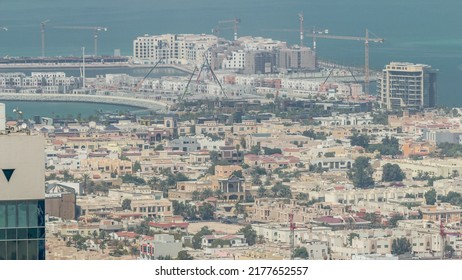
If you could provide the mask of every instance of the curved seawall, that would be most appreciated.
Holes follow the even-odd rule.
[[[26,101],[49,102],[83,102],[107,104],[124,105],[148,109],[158,111],[164,110],[168,104],[154,100],[142,98],[119,96],[86,95],[80,94],[36,94],[14,93],[0,93],[0,101]]]

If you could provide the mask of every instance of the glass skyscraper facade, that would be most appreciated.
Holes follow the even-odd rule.
[[[38,200],[20,200],[0,201],[0,260],[45,260],[45,208],[44,199]]]

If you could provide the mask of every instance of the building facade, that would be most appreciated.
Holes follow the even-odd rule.
[[[0,260],[45,260],[45,204],[44,175],[45,169],[43,153],[44,149],[44,141],[42,137],[16,133],[0,135],[0,249]]]
[[[437,90],[436,86],[437,76],[437,71],[427,65],[406,63],[392,62],[383,70],[382,75],[378,80],[377,85],[378,87],[377,92],[380,99],[380,105],[388,110],[399,109],[414,109],[431,108],[436,105]]]

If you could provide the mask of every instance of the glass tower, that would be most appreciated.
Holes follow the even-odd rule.
[[[41,260],[45,259],[45,218],[44,199],[39,200],[27,200],[5,201],[0,201],[0,260]]]

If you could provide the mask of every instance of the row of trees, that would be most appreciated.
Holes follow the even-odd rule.
[[[257,194],[259,198],[265,197],[284,198],[292,198],[292,194],[291,190],[289,186],[285,185],[281,182],[277,182],[272,188],[268,190],[266,187],[262,186],[261,185],[257,191]]]
[[[386,155],[393,156],[401,154],[398,138],[386,136],[382,139],[381,143],[377,144],[370,144],[371,137],[361,134],[356,134],[350,137],[350,142],[352,146],[360,146],[364,148],[369,152],[379,151],[380,155]]]
[[[366,157],[357,157],[351,168],[348,172],[348,176],[351,181],[356,188],[368,188],[374,186],[373,174],[374,170],[370,162],[370,158]],[[405,173],[401,169],[399,165],[387,163],[383,167],[382,182],[390,182],[401,181],[405,179]]]
[[[197,209],[196,206],[188,203],[179,202],[174,200],[172,203],[174,216],[175,215],[180,215],[189,220],[194,220],[199,218],[203,220],[213,220],[214,218],[215,209],[211,204],[207,203],[205,203]]]

